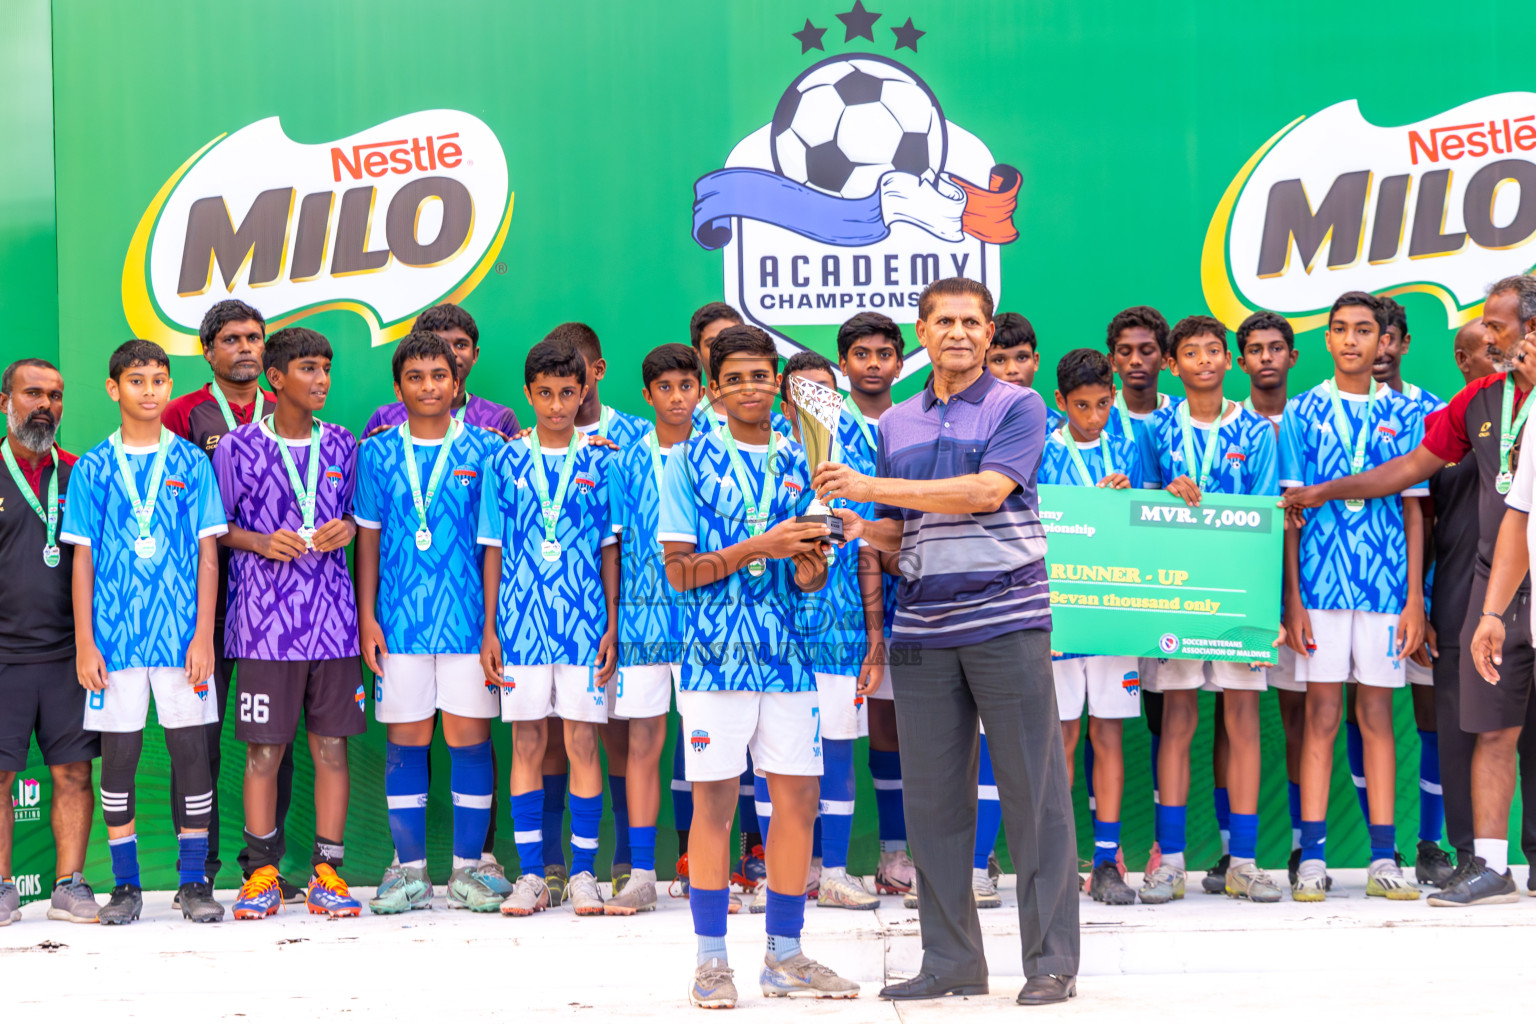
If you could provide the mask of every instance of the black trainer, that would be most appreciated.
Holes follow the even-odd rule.
[[[1417,847],[1415,866],[1415,876],[1419,884],[1432,886],[1438,889],[1445,889],[1455,869],[1449,856],[1437,843],[1427,840],[1420,840]]]
[[[1201,883],[1202,888],[1205,893],[1219,895],[1225,893],[1226,883],[1226,876],[1230,863],[1230,854],[1223,854],[1215,865],[1208,870]]]
[[[1483,858],[1474,856],[1470,858],[1467,871],[1457,871],[1458,876],[1453,885],[1428,897],[1427,902],[1433,906],[1456,907],[1519,902],[1518,890],[1509,869],[1499,874],[1489,868]]]
[[[176,903],[185,919],[198,923],[214,923],[223,919],[225,911],[224,907],[214,899],[212,884],[205,881],[196,883],[188,883],[180,886],[176,894]]]
[[[1293,891],[1297,883],[1301,852],[1299,848],[1292,850],[1288,862],[1288,877]],[[1331,891],[1333,880],[1331,876],[1325,875],[1325,892]]]
[[[307,892],[305,888],[294,885],[285,878],[279,874],[278,882],[283,904],[302,904],[306,902]]]
[[[1136,893],[1124,880],[1114,862],[1103,862],[1096,865],[1092,872],[1089,890],[1092,900],[1109,905],[1130,905],[1136,903]]]
[[[99,910],[97,919],[99,923],[107,925],[123,925],[139,919],[143,904],[141,887],[136,885],[117,885],[112,891],[108,903]]]

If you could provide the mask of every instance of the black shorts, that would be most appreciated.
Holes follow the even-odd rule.
[[[279,661],[239,658],[236,680],[237,698],[232,702],[238,742],[266,744],[289,744],[295,739],[302,711],[307,732],[318,736],[345,737],[361,734],[367,729],[364,708],[365,693],[359,657],[306,661]]]
[[[93,760],[100,756],[99,733],[84,730],[85,691],[78,682],[75,660],[71,658],[35,664],[0,664],[0,771],[21,772],[27,767],[30,742],[34,734],[46,765],[53,766]]]
[[[1536,655],[1532,649],[1530,590],[1521,590],[1511,602],[1503,618],[1506,633],[1497,685],[1490,684],[1477,672],[1471,652],[1471,641],[1480,619],[1489,580],[1480,573],[1474,573],[1468,605],[1467,620],[1462,629],[1460,667],[1460,728],[1469,734],[1524,727],[1536,669]]]

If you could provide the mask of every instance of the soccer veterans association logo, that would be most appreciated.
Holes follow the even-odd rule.
[[[945,116],[937,96],[914,70],[887,56],[858,52],[827,57],[801,72],[780,95],[769,122],[738,142],[720,169],[704,175],[695,184],[692,235],[703,249],[722,252],[725,300],[775,337],[781,351],[788,355],[860,311],[877,310],[906,326],[915,323],[917,296],[929,281],[961,274],[987,283],[996,299],[1001,292],[999,248],[1019,237],[1012,220],[1020,185],[1019,171],[997,163],[984,142]],[[883,16],[856,5],[840,16],[848,42],[861,38],[874,42],[874,22]],[[795,36],[805,53],[822,47],[823,33],[809,21]],[[895,29],[897,47],[915,50],[922,33],[910,21]],[[903,374],[923,369],[928,361],[913,337]]]
[[[1259,307],[1282,313],[1301,331],[1322,326],[1332,300],[1344,291],[1357,289],[1380,294],[1424,293],[1440,299],[1451,328],[1481,316],[1483,288],[1491,281],[1528,270],[1536,261],[1536,93],[1514,92],[1482,97],[1410,125],[1382,127],[1367,121],[1355,99],[1341,102],[1285,126],[1253,153],[1226,189],[1209,224],[1202,254],[1202,281],[1208,305],[1218,318],[1233,326]]]
[[[479,119],[463,111],[440,109],[409,113],[335,141],[306,144],[288,138],[278,117],[270,117],[208,142],[178,166],[149,202],[132,237],[123,265],[122,298],[125,315],[134,333],[181,355],[198,353],[196,330],[211,301],[234,296],[265,312],[272,331],[324,310],[349,310],[365,319],[374,345],[399,339],[419,311],[442,301],[462,302],[495,263],[508,229],[513,205],[505,154],[494,132]]]

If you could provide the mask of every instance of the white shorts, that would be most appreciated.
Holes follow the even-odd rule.
[[[1254,667],[1245,662],[1207,661],[1188,659],[1169,659],[1158,668],[1157,692],[1204,689],[1219,690],[1247,690],[1262,691],[1267,688],[1267,672],[1265,667]]]
[[[1166,659],[1143,657],[1137,659],[1139,676],[1143,692],[1158,692],[1157,683],[1160,666],[1166,663]]]
[[[1328,683],[1355,681],[1363,685],[1396,688],[1406,685],[1405,660],[1394,657],[1399,615],[1352,610],[1308,610],[1316,649],[1309,657],[1296,662],[1297,681]]]
[[[1137,658],[1130,657],[1107,656],[1091,656],[1052,661],[1052,668],[1060,717],[1063,722],[1081,719],[1085,706],[1092,717],[1103,719],[1121,719],[1139,717],[1141,685]]]
[[[670,707],[673,689],[680,679],[680,665],[662,663],[624,667],[619,669],[609,687],[613,691],[610,717],[618,719],[644,719],[665,715]]]
[[[755,773],[806,776],[822,775],[822,753],[819,693],[765,693],[734,691],[680,691],[677,697],[685,743],[685,777],[692,783],[737,779],[747,768],[749,750]]]
[[[1277,663],[1268,669],[1267,678],[1270,688],[1300,693],[1306,693],[1306,680],[1298,680],[1296,676],[1296,653],[1287,645],[1283,645],[1277,649]]]
[[[889,665],[887,665],[882,677],[880,685],[872,694],[868,695],[867,699],[874,699],[890,701],[894,701],[894,693],[892,685],[892,674]]]
[[[1406,679],[1410,685],[1433,686],[1433,666],[1423,666],[1409,658],[1403,660]]]
[[[821,730],[823,738],[831,740],[854,740],[859,738],[862,701],[856,697],[857,679],[853,676],[815,672],[815,678],[819,699]],[[867,718],[865,718],[865,730],[867,733]]]
[[[210,679],[194,685],[187,682],[183,667],[126,668],[108,673],[106,690],[87,692],[83,724],[86,731],[128,733],[141,731],[145,728],[150,699],[153,692],[157,722],[164,728],[183,728],[211,724],[218,720],[218,710]]]
[[[597,685],[594,667],[587,666],[559,665],[515,666],[504,666],[504,681],[501,687],[501,720],[505,722],[535,721],[553,716],[565,720],[603,724],[608,720],[608,702],[605,690]]]
[[[382,723],[410,723],[432,719],[437,709],[467,718],[494,719],[499,715],[501,705],[499,688],[487,682],[477,654],[392,654],[383,659],[384,674],[375,680],[374,695],[375,720]]]

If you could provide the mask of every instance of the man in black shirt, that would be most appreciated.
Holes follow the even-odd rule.
[[[6,472],[0,475],[0,577],[8,581],[0,590],[0,790],[8,796],[18,773],[26,768],[30,743],[34,734],[53,783],[50,819],[56,850],[56,872],[48,918],[94,924],[98,912],[93,892],[81,877],[94,807],[91,763],[99,754],[99,737],[83,729],[85,695],[76,678],[71,578],[74,548],[57,540],[73,457],[54,446],[63,402],[63,380],[56,368],[42,359],[23,359],[8,366],[0,377],[0,412],[6,417],[6,435],[0,445]],[[20,919],[19,894],[12,875],[14,809],[11,801],[0,795],[0,927]]]

